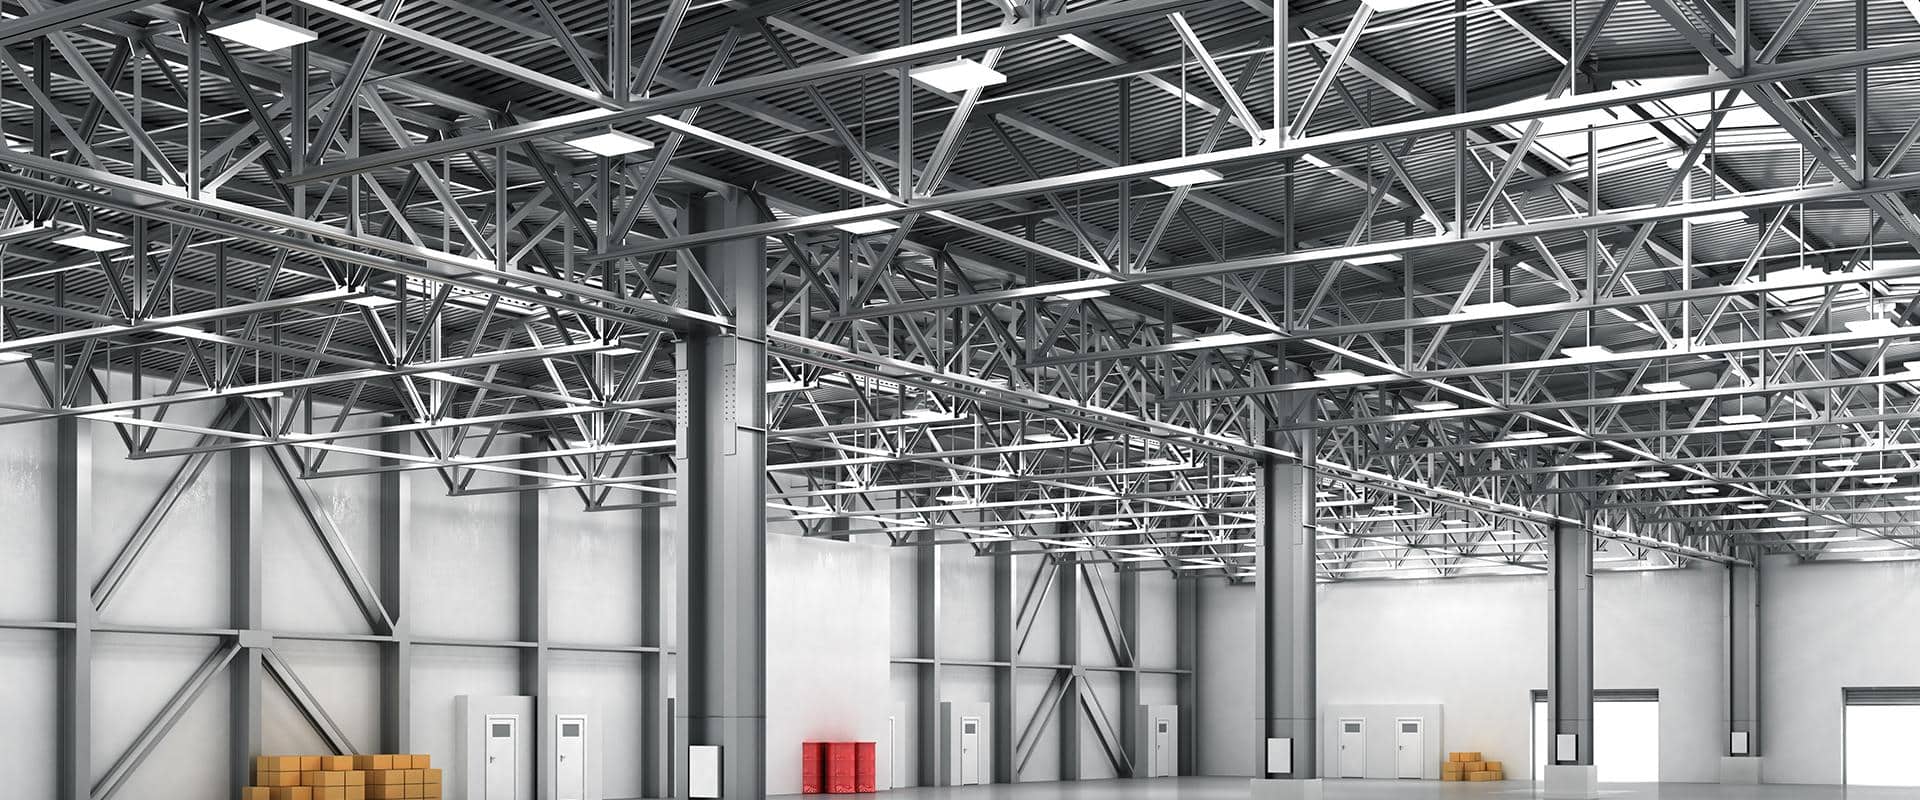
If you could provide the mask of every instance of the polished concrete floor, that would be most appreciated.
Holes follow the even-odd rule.
[[[884,793],[885,797],[900,800],[1185,800],[1239,800],[1248,796],[1248,782],[1243,778],[1190,777],[1141,780],[1084,781],[1071,783],[1040,783],[967,787],[898,789]],[[1789,785],[1735,786],[1669,783],[1665,784],[1602,784],[1601,800],[1888,800],[1920,798],[1920,788],[1859,788]],[[1528,782],[1472,783],[1425,781],[1396,781],[1328,780],[1324,785],[1325,800],[1518,800],[1537,796],[1536,785]]]

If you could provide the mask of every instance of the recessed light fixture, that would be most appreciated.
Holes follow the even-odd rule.
[[[1670,477],[1670,473],[1662,470],[1646,470],[1633,473],[1635,477],[1643,479],[1662,479]]]
[[[1749,511],[1759,511],[1767,509],[1769,504],[1763,503],[1744,503],[1737,506],[1737,509]]]
[[[1690,388],[1685,384],[1678,381],[1657,381],[1643,384],[1643,388],[1648,392],[1664,393],[1684,391]]]
[[[1050,295],[1048,299],[1054,301],[1073,301],[1103,298],[1110,295],[1110,291],[1106,289],[1094,288],[1090,289],[1076,290]]]
[[[1413,403],[1412,406],[1416,410],[1428,412],[1444,411],[1458,409],[1459,407],[1457,403],[1445,400],[1434,400]]]
[[[1025,509],[1020,512],[1027,516],[1042,517],[1050,517],[1059,516],[1059,512],[1055,510],[1047,508],[1034,508],[1030,509]]]
[[[1008,80],[1006,75],[979,62],[964,58],[959,58],[953,61],[946,61],[925,65],[911,69],[908,74],[912,79],[934,90],[949,93],[960,93],[1002,84]]]
[[[1174,188],[1213,182],[1221,180],[1224,176],[1216,170],[1205,168],[1199,168],[1156,175],[1152,176],[1153,180],[1167,187]]]
[[[835,228],[856,236],[867,236],[890,232],[898,227],[897,223],[884,218],[858,220],[836,224]]]
[[[314,32],[306,28],[258,14],[221,23],[208,29],[208,34],[262,51],[277,51],[314,41],[318,38]]]
[[[1890,485],[1898,482],[1898,478],[1890,476],[1874,476],[1876,477],[1863,478],[1862,483],[1877,485]]]
[[[1903,500],[1911,502],[1920,501],[1920,494],[1915,494],[1913,495],[1907,495],[1903,496]]]
[[[1806,519],[1806,515],[1795,514],[1791,514],[1787,515],[1783,515],[1777,518],[1778,521],[1787,522],[1794,522],[1803,521]]]
[[[1820,466],[1837,469],[1853,467],[1857,461],[1851,458],[1833,458],[1819,461]]]
[[[1584,451],[1573,454],[1573,458],[1583,461],[1607,461],[1613,459],[1613,455],[1609,453],[1601,451]]]
[[[1507,434],[1505,438],[1509,440],[1522,441],[1537,440],[1546,438],[1550,435],[1545,432],[1533,430],[1519,430]]]
[[[1717,488],[1709,486],[1686,487],[1685,492],[1690,494],[1703,495],[1715,494],[1719,491]]]
[[[1588,345],[1584,346],[1565,347],[1562,351],[1565,356],[1575,359],[1585,359],[1606,358],[1615,355],[1614,351],[1603,345]]]
[[[1796,437],[1776,439],[1775,444],[1781,447],[1806,447],[1811,446],[1814,442],[1810,438]]]
[[[82,231],[70,233],[51,239],[55,243],[91,252],[109,252],[123,249],[129,246],[129,242],[119,237],[100,233]]]
[[[1722,415],[1717,419],[1720,423],[1732,425],[1758,423],[1763,421],[1762,417],[1758,415],[1746,413],[1736,413],[1738,414]]]
[[[618,130],[609,130],[598,133],[566,140],[567,145],[604,157],[616,157],[653,149],[656,145],[650,140]]]
[[[1365,255],[1342,259],[1339,260],[1349,266],[1368,266],[1399,262],[1403,260],[1402,255],[1391,253],[1381,253],[1383,254]]]

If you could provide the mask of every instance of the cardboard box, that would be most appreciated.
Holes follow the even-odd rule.
[[[367,800],[366,787],[363,785],[351,785],[346,788],[346,800]]]
[[[422,770],[424,777],[424,782],[430,785],[437,785],[442,783],[442,770],[438,768],[427,768]]]
[[[303,784],[310,787],[344,787],[346,783],[346,773],[337,771],[313,771],[303,773]]]
[[[1503,762],[1497,761],[1485,761],[1484,766],[1485,771],[1499,772],[1503,772]]]
[[[1473,771],[1467,773],[1467,780],[1472,782],[1493,781],[1498,781],[1503,779],[1503,773],[1491,771],[1483,771]]]
[[[439,800],[443,797],[441,786],[434,784],[427,784],[425,787],[425,800]]]
[[[258,773],[255,777],[254,785],[266,787],[288,787],[302,785],[302,773],[298,771],[273,771]]]
[[[303,786],[295,786],[293,787],[273,787],[271,796],[272,800],[312,800],[312,788]]]
[[[325,786],[323,787],[312,787],[313,791],[312,800],[346,800],[346,786]]]
[[[1486,771],[1485,762],[1476,760],[1471,762],[1466,762],[1463,767],[1464,771],[1470,773],[1475,772]]]
[[[405,797],[417,800],[425,798],[426,794],[426,787],[423,783],[405,784]]]
[[[1442,781],[1463,781],[1465,773],[1459,772],[1443,772],[1442,777]]]
[[[364,755],[355,757],[355,768],[364,771],[393,769],[393,755],[380,754],[382,755]]]
[[[409,769],[404,771],[405,776],[403,782],[407,784],[425,784],[425,769]]]
[[[255,759],[255,768],[258,772],[300,771],[300,758],[296,756],[260,756]]]
[[[430,754],[414,754],[410,756],[411,761],[410,768],[417,769],[426,769],[431,767],[431,758]]]
[[[322,757],[317,755],[311,756],[300,756],[300,769],[303,771],[316,771],[321,769]]]
[[[405,783],[406,770],[397,770],[389,769],[365,772],[365,783],[369,786],[399,785]]]
[[[1464,762],[1447,761],[1442,763],[1442,770],[1443,774],[1448,773],[1460,773],[1464,772]]]
[[[346,777],[346,786],[352,787],[359,786],[364,786],[366,782],[366,773],[362,771],[353,770],[343,773]]]
[[[406,797],[404,784],[395,783],[393,784],[382,784],[365,786],[367,800],[402,800]]]
[[[1473,762],[1482,761],[1481,753],[1474,751],[1464,751],[1450,753],[1450,760],[1458,762]]]
[[[324,756],[322,760],[321,770],[332,771],[346,771],[354,769],[355,756]]]
[[[241,793],[240,800],[271,800],[271,791],[270,787],[254,786],[242,788]]]

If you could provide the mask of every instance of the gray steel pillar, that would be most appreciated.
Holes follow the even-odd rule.
[[[1561,493],[1558,514],[1576,520],[1556,522],[1549,526],[1549,642],[1548,709],[1549,731],[1546,796],[1556,798],[1597,797],[1593,755],[1593,536],[1585,510],[1584,498],[1577,492]]]
[[[765,797],[765,362],[766,351],[765,240],[746,237],[697,248],[698,264],[735,316],[732,331],[694,330],[677,345],[678,416],[676,534],[684,538],[679,560],[680,689],[675,711],[675,797],[688,797],[688,747],[714,744],[721,748],[721,792],[727,798]],[[691,203],[693,230],[729,228],[759,222],[754,204],[743,194],[731,191],[702,196]],[[703,310],[714,310],[697,287],[685,288]]]
[[[261,622],[261,560],[256,538],[260,529],[262,470],[254,449],[231,450],[224,456],[227,466],[228,504],[230,625],[239,632],[241,649],[229,669],[229,780],[233,797],[253,781],[253,758],[259,754],[262,739],[261,698],[263,672],[261,638],[257,633]]]
[[[656,649],[642,654],[642,689],[646,710],[643,719],[640,761],[644,797],[671,797],[673,789],[671,766],[673,721],[669,698],[671,682],[669,674],[672,664],[668,645],[664,640],[664,577],[661,541],[668,534],[657,496],[646,494],[639,512],[640,542],[641,644]],[[642,458],[642,472],[649,475],[661,474],[666,462],[655,455]]]
[[[1732,565],[1727,566],[1728,610],[1726,619],[1728,704],[1727,708],[1728,756],[1759,757],[1762,753],[1762,738],[1760,734],[1760,573],[1757,553],[1748,556],[1756,561],[1752,566]],[[1735,746],[1740,732],[1746,734],[1744,752]]]
[[[389,471],[379,475],[379,502],[380,598],[393,617],[392,641],[381,648],[381,752],[411,753],[411,671],[413,647],[405,592],[410,551],[410,507],[408,471]],[[382,450],[391,453],[408,453],[410,439],[405,433],[386,433],[381,438]],[[382,466],[399,466],[399,459],[382,458]]]
[[[69,416],[55,420],[56,584],[58,612],[62,621],[72,626],[58,634],[56,691],[57,717],[55,746],[57,797],[82,798],[89,796],[94,779],[91,757],[91,661],[94,615],[83,543],[92,538],[94,515],[91,421]]]
[[[1312,432],[1278,430],[1279,425],[1315,413],[1311,392],[1289,392],[1275,401],[1275,418],[1266,437],[1267,445],[1299,454],[1300,462],[1269,457],[1261,462],[1257,568],[1261,599],[1255,689],[1259,740],[1255,744],[1254,776],[1280,775],[1301,780],[1317,778],[1316,563],[1315,511]],[[1290,770],[1270,770],[1267,739],[1290,739]],[[1301,380],[1306,376],[1282,375],[1276,380]]]

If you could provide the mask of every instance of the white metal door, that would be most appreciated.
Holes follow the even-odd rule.
[[[579,716],[562,716],[558,718],[558,739],[556,757],[556,788],[558,800],[586,800],[586,718]]]
[[[1170,719],[1160,718],[1154,721],[1150,771],[1150,777],[1168,777],[1173,775],[1172,764],[1174,758]]]
[[[485,782],[484,797],[475,800],[517,800],[517,737],[518,717],[511,715],[489,715],[487,719]]]
[[[1365,750],[1364,719],[1356,718],[1342,718],[1340,722],[1339,750],[1338,755],[1338,778],[1363,778],[1365,769]]]
[[[960,762],[961,766],[960,785],[980,785],[980,720],[976,717],[964,717],[962,722]]]
[[[1423,724],[1423,718],[1402,718],[1397,721],[1398,726],[1397,739],[1398,778],[1407,779],[1420,779],[1424,777],[1424,766],[1425,762]]]

